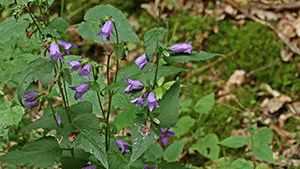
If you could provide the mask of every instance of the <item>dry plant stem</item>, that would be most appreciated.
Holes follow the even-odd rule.
[[[300,2],[291,2],[289,3],[285,3],[277,5],[268,5],[258,4],[257,7],[258,8],[272,10],[274,10],[278,12],[278,11],[287,10],[295,10],[300,9]]]
[[[253,70],[252,69],[249,73],[248,72],[246,76],[248,77],[254,73],[258,72],[259,71],[269,69],[272,65],[280,60],[281,59],[277,58],[272,62],[267,65],[268,66],[263,67]]]
[[[235,3],[230,0],[223,0],[235,8],[243,14],[248,18],[253,20],[266,26],[267,26],[274,31],[281,40],[281,41],[285,43],[286,47],[287,45],[293,53],[300,55],[300,49],[296,46],[290,42],[289,38],[287,37],[271,24],[268,22],[261,20],[250,14],[244,10],[242,9]]]
[[[196,71],[187,74],[185,78],[184,76],[184,78],[180,80],[181,83],[188,79],[195,74],[196,74],[210,67],[223,60],[230,56],[231,56],[237,53],[238,51],[239,50],[235,50],[231,52],[226,55],[225,55],[222,57],[220,57],[211,63],[204,66],[195,70]]]

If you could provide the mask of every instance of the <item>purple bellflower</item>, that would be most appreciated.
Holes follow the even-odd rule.
[[[159,108],[159,106],[156,100],[156,97],[154,92],[152,92],[154,91],[150,92],[147,98],[147,104],[146,102],[145,106],[148,106],[150,111],[152,111],[154,107],[154,106],[158,108]]]
[[[30,91],[26,93],[25,93],[23,97],[25,99],[24,101],[24,105],[26,109],[30,109],[38,106],[39,104],[38,99],[38,95],[40,95],[36,92],[34,91]]]
[[[78,61],[80,60],[75,60],[77,61],[68,61],[68,62],[72,67],[70,72],[72,73],[72,72],[77,70],[81,68],[82,66],[82,64]]]
[[[154,57],[155,56],[151,56],[149,62],[147,60],[145,52],[144,54],[138,57],[135,61],[136,65],[141,68],[141,72],[143,73],[143,70],[145,66],[149,64],[149,63]]]
[[[103,33],[102,37],[104,42],[107,38],[113,39],[112,38],[111,34],[113,29],[113,24],[110,20],[106,22],[98,33],[96,34],[97,36],[102,34]]]
[[[63,56],[63,52],[62,54],[59,50],[59,46],[57,44],[53,43],[50,45],[50,57],[48,61],[51,59],[55,62],[57,62],[58,58],[62,60],[66,60],[65,59]]]
[[[157,167],[153,166],[149,167],[145,162],[144,165],[144,169],[157,169]]]
[[[84,83],[78,86],[70,87],[72,90],[76,90],[76,92],[74,96],[75,100],[79,99],[79,97],[82,102],[83,100],[83,95],[87,92],[89,88],[89,84],[88,83]]]
[[[78,72],[78,76],[86,75],[85,76],[85,77],[88,81],[90,78],[91,64],[87,64]]]
[[[169,132],[170,126],[168,126],[167,129],[165,129],[161,127],[161,132],[160,139],[164,146],[167,147],[168,143],[167,137],[172,137],[176,134],[174,132],[170,131]]]
[[[115,140],[116,144],[121,148],[122,153],[127,152],[129,152],[130,151],[128,147],[128,146],[132,146],[128,144],[123,140],[121,139],[117,139],[119,140]]]
[[[96,167],[92,165],[88,166],[84,168],[81,169],[96,169]]]
[[[78,47],[77,46],[71,43],[67,42],[68,41],[61,39],[63,40],[60,40],[58,41],[60,45],[61,46],[65,49],[68,55],[70,54],[70,48],[74,49]]]
[[[57,115],[55,115],[56,120],[58,124],[61,124],[61,118]]]
[[[132,80],[126,77],[122,78],[126,81],[125,82],[129,84],[124,91],[128,93],[129,92],[136,89],[142,89],[143,84],[138,80]]]
[[[146,97],[147,97],[147,93],[145,93],[144,96],[144,98],[141,96],[137,98],[136,98],[133,100],[129,102],[134,103],[135,106],[141,106],[143,109],[143,105]]]
[[[186,42],[188,42],[188,38],[185,43],[181,44],[174,44],[170,49],[175,53],[191,53],[192,46]]]

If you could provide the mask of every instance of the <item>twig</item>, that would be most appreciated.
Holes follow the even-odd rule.
[[[256,7],[258,8],[270,10],[274,10],[278,12],[278,11],[287,10],[295,10],[300,9],[300,2],[291,2],[289,3],[285,3],[277,5],[269,4],[271,5],[266,5],[258,4]]]
[[[235,8],[243,14],[248,18],[253,20],[266,26],[267,26],[274,31],[281,40],[287,46],[291,49],[290,50],[296,54],[300,55],[300,49],[296,46],[290,42],[289,38],[287,37],[271,24],[268,22],[261,20],[257,18],[253,15],[250,14],[246,11],[242,9],[235,3],[230,0],[223,0]]]
[[[198,73],[214,65],[220,61],[223,61],[221,60],[225,59],[230,56],[238,52],[238,50],[235,50],[231,52],[226,55],[225,55],[222,57],[220,57],[211,63],[206,65],[202,67],[197,69],[193,72],[188,73],[184,78],[180,80],[181,83],[188,79],[193,75]]]
[[[268,66],[262,67],[261,67],[257,69],[252,70],[248,73],[245,75],[248,77],[254,73],[258,72],[259,71],[269,69],[272,65],[280,60],[281,59],[277,58],[272,62],[267,65]]]

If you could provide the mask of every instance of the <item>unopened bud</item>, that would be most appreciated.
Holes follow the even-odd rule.
[[[153,118],[153,120],[156,124],[160,124],[160,122],[157,118]]]
[[[163,50],[163,54],[167,57],[171,56],[170,55],[166,50]]]

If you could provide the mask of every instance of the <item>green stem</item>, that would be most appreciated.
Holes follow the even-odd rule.
[[[99,106],[101,110],[103,118],[105,118],[105,113],[104,115],[103,107],[101,101],[99,92],[97,90],[97,96],[99,104]],[[92,71],[94,79],[94,82],[96,82],[95,76],[95,72],[94,67],[93,65]]]
[[[159,13],[158,21],[157,25],[157,29],[159,29],[161,17],[161,6],[159,4],[158,7],[157,6]]]
[[[26,4],[26,8],[31,18],[39,31],[42,36],[43,39],[44,37],[44,36],[39,27],[31,13],[29,8]]]
[[[47,99],[49,106],[50,104],[51,110],[52,108],[52,113],[55,121],[57,125],[58,127],[59,125],[56,119],[55,115],[55,111],[53,107],[49,98],[47,97],[45,98]]]
[[[60,16],[63,17],[64,4],[64,0],[61,0],[61,11]]]

